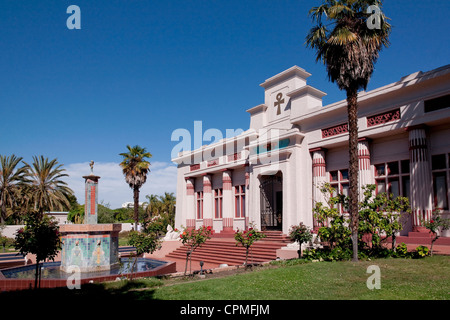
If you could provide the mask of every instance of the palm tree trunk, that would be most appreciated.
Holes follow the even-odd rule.
[[[1,192],[1,209],[0,218],[0,222],[2,225],[5,221],[6,217],[6,191],[4,188]]]
[[[36,256],[36,263],[35,278],[35,282],[34,289],[37,289],[38,288],[38,284],[39,270],[39,265],[40,267],[39,261]]]
[[[359,222],[358,199],[358,136],[357,95],[357,87],[347,89],[347,100],[349,143],[349,208],[350,220],[351,236],[353,248],[353,261],[358,261],[358,226]]]
[[[135,225],[135,229],[137,232],[137,228],[139,217],[139,209],[138,211],[139,205],[139,189],[138,187],[134,187],[134,215]]]

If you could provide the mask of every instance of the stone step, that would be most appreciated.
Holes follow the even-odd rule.
[[[236,242],[233,237],[227,239],[213,238],[207,241],[200,247],[196,249],[192,255],[192,261],[202,261],[206,263],[214,263],[221,264],[225,263],[231,265],[240,265],[245,262],[246,250],[242,245],[236,246]],[[279,232],[270,232],[268,237],[253,244],[250,250],[248,260],[249,263],[257,263],[274,260],[277,256],[276,255],[277,250],[291,242],[287,237]],[[185,246],[181,246],[166,256],[167,259],[186,259],[186,253],[188,248]]]
[[[214,250],[210,250],[209,248],[197,248],[193,254],[197,256],[209,257],[214,257],[241,258],[245,258],[246,253],[245,248],[237,248],[233,250],[229,249],[230,250],[222,250],[218,249]],[[251,248],[249,254],[259,258],[267,261],[272,260],[276,258],[276,250],[265,251],[259,250],[255,250]],[[168,256],[174,255],[186,257],[187,249],[182,250],[177,250]]]
[[[192,255],[192,260],[197,261],[204,261],[204,262],[221,264],[225,263],[231,265],[237,265],[245,263],[245,251],[241,254],[236,255],[226,254],[227,255],[213,253],[209,254],[204,252],[199,252],[195,251]],[[268,261],[272,260],[276,258],[275,256],[263,256],[257,255],[249,251],[249,260],[256,262],[261,262]],[[165,258],[181,259],[186,260],[186,253],[177,251],[170,254]]]
[[[396,238],[396,242],[399,243],[403,242],[406,244],[428,245],[431,245],[432,238],[428,235],[426,237],[422,235],[415,235],[413,234],[412,236],[408,235],[409,236],[399,236]],[[440,237],[435,241],[434,245],[450,245],[450,238],[448,237]]]

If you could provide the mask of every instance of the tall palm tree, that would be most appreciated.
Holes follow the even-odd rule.
[[[74,193],[62,179],[63,178],[69,175],[63,172],[66,170],[62,168],[62,164],[58,164],[57,159],[50,160],[42,155],[38,157],[34,155],[33,162],[30,166],[27,162],[26,165],[30,182],[27,193],[30,201],[30,205],[34,207],[32,208],[41,214],[45,212],[55,210],[63,210],[70,207],[69,197]]]
[[[133,190],[134,204],[134,210],[135,230],[137,230],[139,202],[139,190],[146,181],[148,172],[150,172],[149,167],[151,163],[144,159],[153,157],[152,155],[143,148],[137,145],[133,147],[127,145],[128,152],[119,154],[123,157],[123,161],[120,164],[126,181]]]
[[[309,15],[316,24],[310,31],[306,38],[307,46],[316,50],[316,62],[320,61],[325,64],[329,79],[337,84],[340,90],[346,91],[347,100],[349,143],[349,212],[351,219],[350,223],[352,232],[353,256],[354,261],[358,261],[358,157],[357,153],[358,135],[357,115],[358,103],[358,90],[366,89],[382,47],[388,47],[391,27],[381,9],[383,1],[377,0],[323,0],[321,5],[310,10]],[[373,15],[369,6],[376,6],[379,10]],[[379,24],[374,27],[373,18],[378,19]]]
[[[25,166],[17,167],[22,160],[22,157],[16,157],[14,154],[8,157],[0,155],[0,222],[3,223],[7,217],[7,208],[13,208],[20,200],[21,190],[27,181],[26,176],[27,170]]]

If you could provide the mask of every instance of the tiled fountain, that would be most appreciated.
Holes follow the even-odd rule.
[[[74,267],[78,267],[81,272],[99,271],[108,270],[115,266],[119,263],[118,240],[118,235],[122,228],[121,224],[98,224],[98,182],[100,177],[93,174],[93,163],[91,160],[91,174],[83,177],[85,180],[85,217],[84,224],[67,224],[59,226],[62,237],[61,264],[60,269],[67,272],[72,272]]]

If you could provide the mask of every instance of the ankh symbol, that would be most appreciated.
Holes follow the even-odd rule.
[[[280,107],[282,103],[283,104],[284,103],[284,99],[281,98],[283,97],[282,93],[278,93],[276,97],[276,101],[277,100],[274,104],[275,107],[277,107],[277,115],[280,115],[281,113],[281,111]]]

